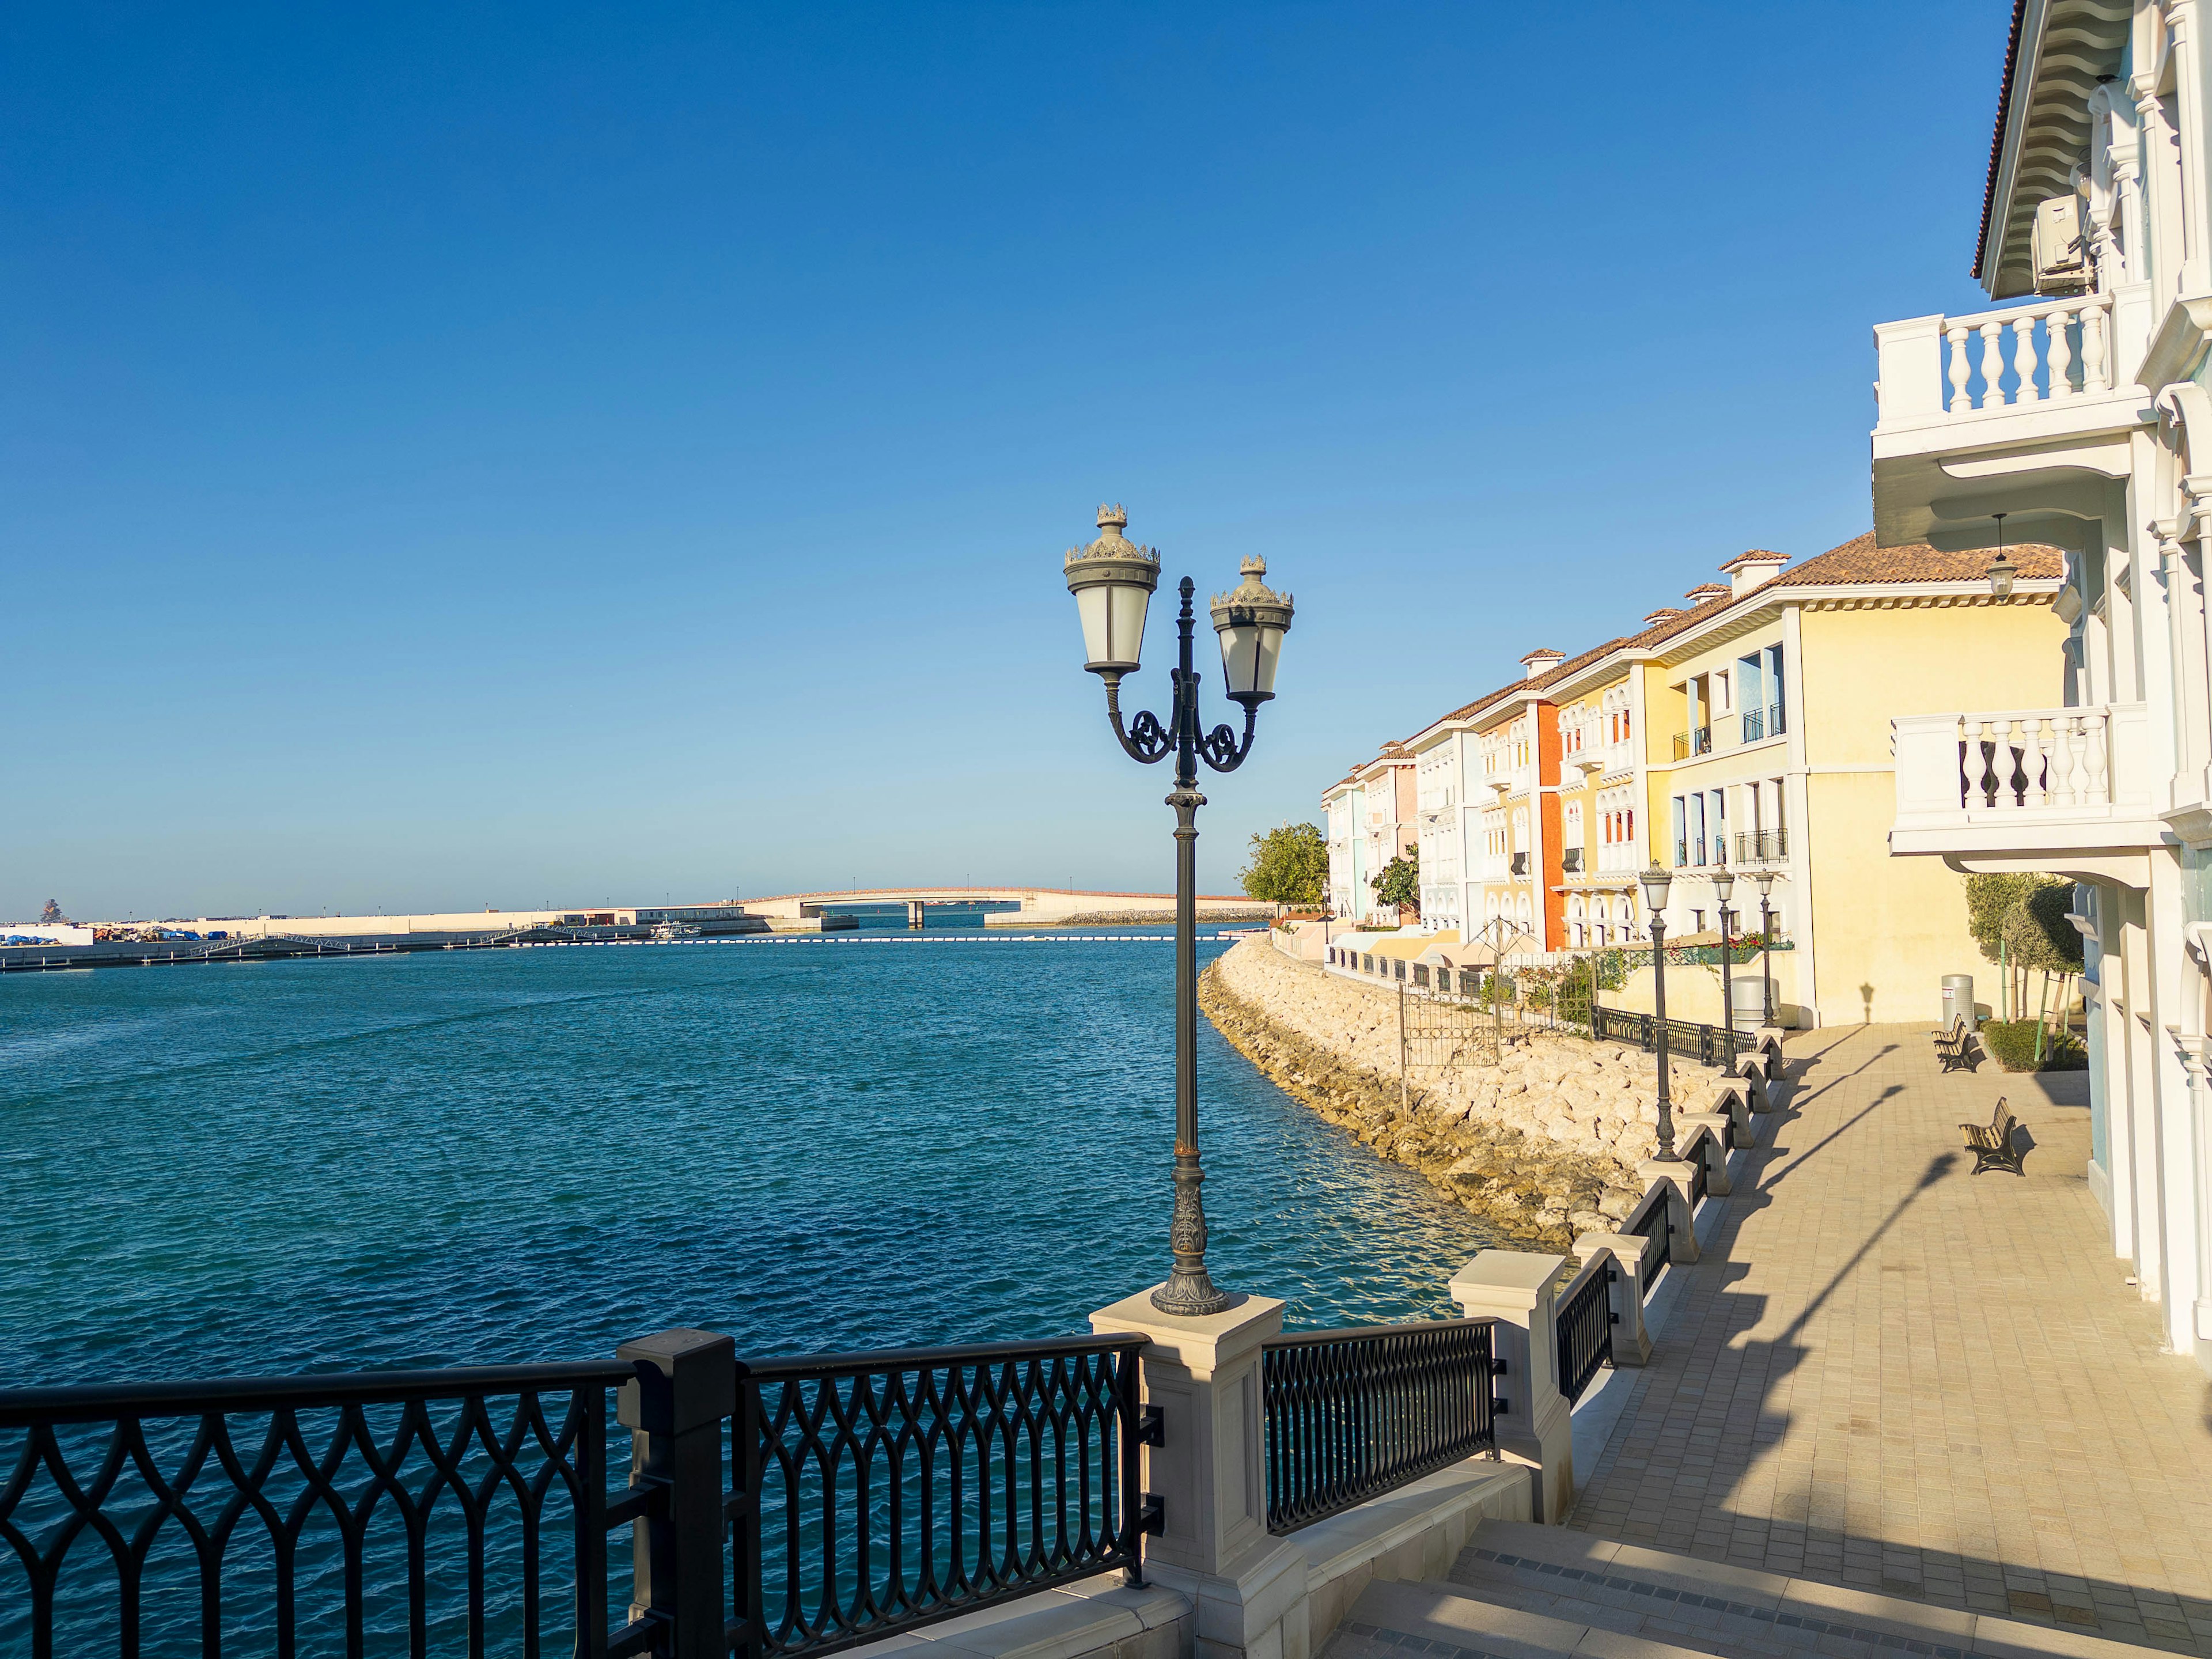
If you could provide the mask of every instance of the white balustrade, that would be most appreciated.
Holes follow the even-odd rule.
[[[1901,717],[1893,721],[1899,827],[1931,828],[2006,817],[2067,820],[2138,812],[2148,800],[2144,705],[2137,703],[2048,709],[1978,712]]]
[[[1942,414],[1954,416],[2053,403],[2112,390],[2112,301],[2109,295],[2092,295],[2043,300],[2029,305],[1964,317],[1915,319],[1877,326],[1880,413],[1884,422]]]

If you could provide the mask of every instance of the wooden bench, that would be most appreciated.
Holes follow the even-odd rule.
[[[2004,1170],[2024,1177],[2024,1154],[2014,1146],[2014,1133],[2017,1121],[2009,1112],[2004,1097],[1999,1097],[1990,1124],[1960,1123],[1966,1147],[1975,1154],[1976,1159],[1975,1175],[1990,1169]]]
[[[1972,1073],[1979,1062],[1975,1040],[1963,1016],[1957,1018],[1948,1030],[1934,1030],[1930,1032],[1942,1072],[1947,1073],[1956,1069],[1965,1069]]]

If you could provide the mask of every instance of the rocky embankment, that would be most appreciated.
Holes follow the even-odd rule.
[[[1579,1232],[1604,1229],[1627,1214],[1644,1192],[1635,1167],[1656,1151],[1657,1071],[1653,1058],[1619,1044],[1548,1035],[1509,1045],[1500,1062],[1412,1069],[1401,1105],[1397,997],[1283,956],[1265,937],[1241,941],[1203,972],[1200,982],[1200,1006],[1228,1041],[1287,1092],[1387,1157],[1426,1173],[1440,1188],[1516,1238],[1560,1249]],[[1714,1094],[1718,1070],[1676,1060],[1670,1067],[1670,1091],[1677,1112],[1701,1111]]]

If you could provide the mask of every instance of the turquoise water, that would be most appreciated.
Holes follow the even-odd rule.
[[[938,1343],[1078,1332],[1088,1311],[1164,1277],[1171,1136],[1171,953],[1167,943],[962,940],[938,936],[434,953],[385,958],[9,976],[0,997],[0,1387],[605,1356],[623,1337],[680,1324],[728,1331],[752,1355]],[[1224,1287],[1286,1297],[1296,1327],[1447,1316],[1449,1273],[1486,1241],[1475,1219],[1284,1097],[1200,1023],[1200,1080],[1213,1273]]]

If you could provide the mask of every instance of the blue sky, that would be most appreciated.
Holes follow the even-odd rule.
[[[1058,567],[1104,499],[1207,592],[1257,551],[1298,610],[1254,759],[1207,787],[1200,881],[1226,890],[1252,830],[1305,817],[1347,763],[1509,676],[1533,645],[1573,650],[1620,631],[1753,544],[1809,556],[1866,528],[1874,322],[1978,304],[1969,268],[2008,9],[1922,1],[1837,7],[1387,5],[16,8],[0,27],[0,597],[9,619],[0,912],[26,915],[51,894],[77,915],[500,907],[933,879],[1159,889],[1171,875],[1165,777],[1114,748]]]

